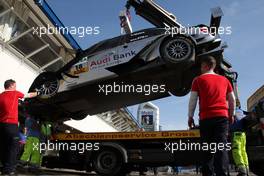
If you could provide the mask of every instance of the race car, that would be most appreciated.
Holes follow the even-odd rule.
[[[224,74],[228,71],[231,66],[223,58],[224,45],[216,32],[209,31],[214,26],[219,26],[220,22],[221,16],[212,16],[211,26],[201,25],[185,28],[178,23],[173,15],[169,13],[152,1],[148,0],[139,1],[135,0],[129,0],[126,8],[133,6],[138,14],[156,26],[156,28],[145,29],[129,34],[122,35],[114,38],[102,41],[83,51],[78,51],[76,57],[56,72],[43,72],[36,78],[31,86],[29,91],[40,90],[41,96],[34,99],[28,100],[27,105],[30,114],[39,118],[43,118],[51,120],[74,119],[81,119],[87,116],[126,106],[132,105],[169,96],[172,94],[178,96],[185,96],[190,90],[191,84],[194,77],[199,74],[199,61],[204,55],[209,54],[214,55],[218,62],[218,72]]]

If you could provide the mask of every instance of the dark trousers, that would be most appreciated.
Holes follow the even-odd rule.
[[[17,158],[18,143],[19,139],[18,132],[18,125],[16,124],[14,124],[0,123],[0,141],[1,139],[0,146],[0,156],[1,162],[3,166],[2,172],[7,173],[15,171],[15,169]]]
[[[200,120],[200,128],[201,138],[202,142],[209,144],[214,143],[218,144],[221,143],[225,145],[227,144],[227,140],[229,124],[228,119],[225,117],[214,117],[216,118],[212,118],[204,120]],[[203,160],[202,175],[205,176],[213,176],[215,172],[217,176],[227,176],[227,168],[229,164],[228,155],[228,154],[227,150],[218,150],[217,149],[215,153],[213,153],[209,150],[210,151],[204,151],[203,154]]]

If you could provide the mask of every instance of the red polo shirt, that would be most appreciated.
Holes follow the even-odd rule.
[[[24,97],[24,94],[18,91],[5,91],[0,94],[0,123],[4,123],[17,124],[18,122],[18,100]]]
[[[199,99],[199,103],[200,111],[199,115],[201,120],[222,116],[224,117],[228,117],[228,109],[227,98],[227,94],[233,91],[232,87],[228,79],[223,76],[215,74],[204,74],[194,79],[192,86],[192,91],[196,91],[198,93]]]

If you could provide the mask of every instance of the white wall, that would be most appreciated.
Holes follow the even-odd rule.
[[[14,55],[0,45],[0,91],[1,93],[4,89],[4,84],[5,80],[10,79],[14,79],[17,83],[17,90],[22,91],[20,92],[26,93],[37,75],[38,75],[37,71],[36,71],[29,66],[25,63],[24,63]]]
[[[83,132],[117,132],[117,130],[95,115],[91,116],[88,116],[82,120],[71,120],[64,122],[65,124],[69,126],[77,129]]]

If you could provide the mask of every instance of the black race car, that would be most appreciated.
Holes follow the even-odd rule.
[[[213,54],[218,59],[218,70],[220,74],[225,74],[231,66],[223,60],[223,54],[224,47],[217,33],[210,30],[212,27],[219,27],[221,16],[212,16],[210,27],[203,25],[199,25],[194,27],[184,28],[177,22],[175,17],[150,0],[136,1],[138,0],[128,0],[127,8],[133,6],[138,14],[156,26],[156,28],[146,29],[129,34],[123,35],[102,41],[83,51],[78,51],[75,59],[72,60],[62,68],[56,72],[43,72],[36,78],[31,86],[29,91],[33,91],[37,89],[41,91],[41,96],[34,99],[28,100],[27,105],[29,113],[39,118],[43,118],[53,120],[72,119],[81,119],[90,114],[90,115],[118,108],[169,96],[172,94],[178,96],[185,96],[190,90],[191,84],[194,77],[199,74],[199,69],[198,65],[200,57],[207,54]]]

